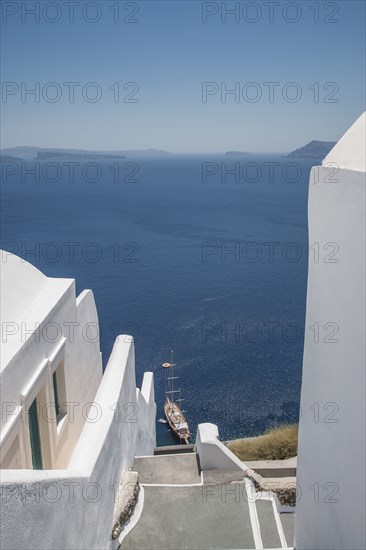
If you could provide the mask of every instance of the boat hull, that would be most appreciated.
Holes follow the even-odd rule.
[[[172,431],[181,442],[189,443],[190,436],[190,432],[187,421],[185,417],[178,404],[171,400],[167,399],[164,405],[164,413],[167,421]]]

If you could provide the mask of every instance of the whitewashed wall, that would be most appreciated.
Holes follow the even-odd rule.
[[[152,415],[156,419],[156,408],[154,392],[154,382],[153,373],[147,371],[144,376],[141,390],[136,389],[136,396],[139,414],[139,429],[137,434],[137,438],[135,452],[135,456],[144,456],[153,454],[152,451],[156,445],[156,423],[152,424],[151,419]]]
[[[18,431],[26,463],[30,468],[29,457],[30,450],[26,414],[31,402],[43,387],[44,392],[42,405],[46,406],[54,401],[54,397],[50,390],[52,383],[50,379],[52,368],[61,360],[64,365],[66,392],[67,410],[72,410],[73,419],[64,423],[62,433],[56,436],[56,428],[54,423],[48,420],[49,409],[42,407],[41,421],[47,443],[44,447],[44,466],[49,467],[65,467],[68,463],[73,449],[85,422],[85,405],[93,400],[102,377],[102,363],[99,345],[98,320],[94,298],[91,291],[84,291],[76,301],[74,280],[49,279],[49,288],[24,315],[16,316],[9,311],[2,315],[2,342],[3,362],[0,374],[1,394],[1,456],[5,456],[7,446],[6,437],[10,441],[14,434],[14,430]],[[26,278],[31,265],[27,264],[17,273]],[[12,327],[13,334],[4,334],[8,326]],[[7,265],[2,265],[2,271],[7,271]]]
[[[324,166],[313,168],[310,179],[309,196],[309,243],[313,250],[310,250],[306,318],[306,332],[303,367],[297,477],[299,489],[296,513],[295,546],[297,550],[348,549],[366,549],[365,536],[365,184],[365,115],[355,124],[323,162]],[[319,258],[314,259],[314,248],[319,248]],[[336,172],[328,164],[333,162]]]
[[[28,262],[6,252],[1,255],[2,294],[1,307],[2,348],[0,373],[1,403],[0,461],[5,467],[0,472],[0,530],[1,549],[108,549],[118,545],[111,540],[115,496],[122,472],[132,466],[136,451],[154,454],[156,410],[152,372],[145,375],[141,392],[136,388],[134,346],[131,336],[118,336],[103,376],[99,339],[99,323],[93,293],[87,289],[76,299],[74,280],[48,278]],[[44,471],[33,470],[30,443],[27,412],[35,397],[40,407],[39,420]],[[55,416],[52,374],[55,368],[64,368],[64,394],[67,401],[67,412],[56,426],[56,418],[44,418],[43,405],[49,406]]]
[[[239,470],[243,471],[243,476],[247,468],[246,465],[235,456],[223,443],[219,441],[219,435],[218,428],[215,424],[209,423],[203,423],[198,425],[195,445],[196,451],[199,456],[201,470],[228,470],[232,471]]]
[[[104,375],[94,400],[92,420],[86,422],[67,469],[42,471],[18,470],[2,470],[1,496],[3,504],[1,508],[1,548],[6,549],[41,549],[48,550],[65,549],[115,549],[119,544],[111,540],[113,511],[115,503],[115,491],[122,472],[131,466],[138,446],[146,433],[151,434],[142,447],[145,454],[153,454],[155,443],[155,420],[156,406],[154,402],[153,373],[145,373],[142,389],[137,402],[136,395],[134,346],[131,337],[119,336],[115,344]]]

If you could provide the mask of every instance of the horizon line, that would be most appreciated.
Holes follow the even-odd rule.
[[[229,152],[235,152],[244,156],[246,155],[271,154],[277,154],[290,153],[297,149],[297,148],[290,150],[272,150],[250,151],[242,150],[238,148],[233,149],[210,151],[176,151],[174,152],[164,149],[152,147],[144,148],[118,149],[87,149],[75,147],[54,147],[56,146],[47,147],[36,145],[16,145],[12,146],[1,147],[0,152],[6,151],[8,149],[37,149],[54,150],[75,151],[79,151],[89,153],[93,153],[104,154],[122,152],[140,152],[155,151],[158,157],[159,151],[163,154],[172,155],[199,155],[203,154],[208,155],[216,155],[225,154]],[[310,141],[328,142],[332,142],[333,140],[312,140]],[[297,147],[300,148],[305,147],[309,142],[303,146]],[[334,139],[335,144],[338,141]]]

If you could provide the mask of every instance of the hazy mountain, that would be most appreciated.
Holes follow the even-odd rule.
[[[313,140],[306,145],[293,151],[286,156],[292,158],[314,158],[322,160],[331,150],[335,146],[337,142],[323,141],[319,141]]]
[[[225,156],[246,156],[251,155],[251,153],[242,151],[227,151],[225,154]]]
[[[78,153],[60,152],[42,151],[37,153],[36,160],[66,160],[64,159],[73,160],[113,160],[124,159],[127,157],[125,155],[121,155],[103,154],[95,153],[91,154],[87,153]]]
[[[0,162],[8,162],[8,163],[17,161],[22,163],[23,159],[19,157],[15,157],[13,156],[0,154]]]
[[[146,157],[159,156],[167,156],[171,154],[162,150],[149,149],[145,150],[124,150],[102,151],[97,151],[77,149],[53,148],[47,148],[27,146],[19,146],[17,147],[5,148],[0,151],[0,155],[7,155],[19,157],[24,160],[30,160],[38,158],[46,158],[41,155],[47,153],[47,158],[51,158],[51,154],[60,158],[60,154],[64,156],[61,158],[75,158],[76,154],[79,158],[92,157],[104,158],[117,157],[133,157],[142,156]]]

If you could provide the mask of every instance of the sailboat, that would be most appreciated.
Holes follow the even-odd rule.
[[[179,439],[181,443],[184,442],[188,445],[190,436],[190,430],[186,419],[180,405],[183,400],[181,397],[181,389],[175,390],[174,387],[174,380],[178,379],[178,377],[174,375],[174,367],[176,366],[173,360],[173,352],[172,350],[171,363],[163,363],[162,366],[165,370],[165,396],[164,411],[166,419],[172,431]],[[175,394],[178,394],[178,398],[175,399]]]

